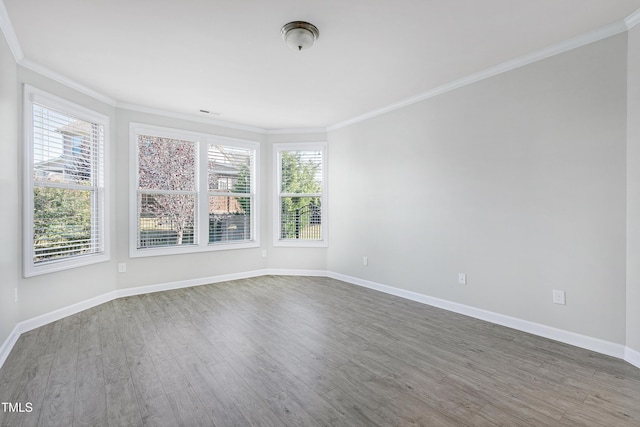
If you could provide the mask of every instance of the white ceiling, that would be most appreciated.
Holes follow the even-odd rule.
[[[400,101],[496,65],[620,21],[640,8],[639,0],[230,0],[3,0],[25,58],[120,102],[198,116],[200,108],[220,113],[217,119],[269,129],[326,127]],[[311,49],[300,52],[290,50],[280,37],[280,27],[291,20],[307,20],[318,27],[321,37]]]

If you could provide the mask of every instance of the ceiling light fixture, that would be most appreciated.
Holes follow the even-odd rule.
[[[294,21],[284,25],[281,30],[282,37],[290,48],[299,51],[311,47],[315,41],[319,36],[319,31],[315,26],[307,22],[301,21]]]

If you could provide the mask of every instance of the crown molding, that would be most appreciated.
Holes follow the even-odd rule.
[[[640,23],[640,9],[639,9],[634,12],[625,18],[624,21],[627,28],[629,30],[639,23]]]
[[[117,102],[116,107],[122,109],[161,116],[166,117],[179,119],[215,125],[227,128],[262,134],[266,134],[268,130],[261,128],[222,120],[213,118],[198,116],[194,114],[182,113],[174,112],[166,110],[124,102]]]
[[[298,134],[327,133],[327,128],[321,127],[316,128],[291,128],[273,129],[269,129],[265,130],[265,134],[270,135]]]
[[[58,73],[25,57],[20,61],[18,61],[18,64],[23,67],[33,71],[50,79],[91,97],[97,100],[114,107],[116,106],[117,102],[116,100],[106,95]]]
[[[0,0],[0,29],[4,35],[16,62],[20,65],[114,107],[163,116],[211,124],[223,127],[268,135],[281,134],[312,133],[324,133],[340,129],[439,95],[524,66],[629,30],[640,22],[640,8],[622,20],[537,51],[519,57],[442,85],[427,91],[392,104],[382,107],[323,128],[303,128],[269,129],[240,124],[212,118],[206,118],[195,115],[173,112],[119,101],[60,74],[25,57],[8,15],[3,0]]]
[[[281,129],[270,130],[258,127],[236,123],[208,117],[204,117],[193,114],[181,113],[130,103],[119,101],[93,89],[77,82],[27,58],[23,57],[18,63],[22,67],[26,68],[104,103],[116,108],[123,109],[172,118],[210,124],[222,127],[256,133],[263,134],[286,134],[325,133],[327,128],[303,128]],[[0,5],[2,5],[2,0],[0,0]]]
[[[539,50],[519,57],[442,85],[417,95],[335,124],[328,127],[327,131],[337,130],[357,123],[407,106],[480,81],[524,66],[542,60],[627,31],[628,27],[625,19],[606,26]]]
[[[209,124],[231,129],[233,129],[266,135],[301,134],[326,133],[327,128],[296,128],[268,129],[208,117],[200,116],[194,114],[173,112],[167,110],[130,103],[122,102],[117,102],[116,107],[122,109],[155,115],[159,116]]]
[[[16,62],[17,63],[23,60],[24,56],[23,52],[19,43],[17,36],[9,18],[8,13],[4,4],[3,0],[0,0],[0,29],[4,35],[5,38]]]

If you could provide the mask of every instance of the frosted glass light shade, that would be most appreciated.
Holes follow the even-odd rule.
[[[301,21],[295,21],[289,23],[282,27],[281,33],[283,38],[289,47],[297,51],[300,51],[311,47],[320,34],[317,28],[311,24]]]
[[[302,50],[312,46],[314,41],[314,37],[312,33],[306,29],[300,28],[296,28],[289,31],[286,35],[285,41],[289,47],[295,50]]]

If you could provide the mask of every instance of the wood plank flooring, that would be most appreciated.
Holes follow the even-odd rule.
[[[640,370],[620,360],[326,278],[269,276],[118,299],[22,334],[0,372],[0,402],[31,403],[33,411],[20,413],[0,411],[0,426],[417,426],[640,426]]]

